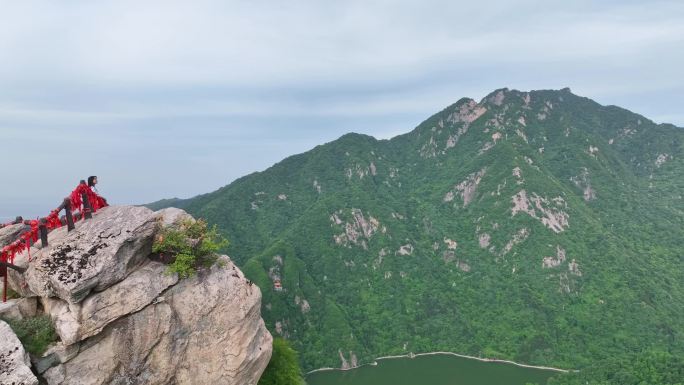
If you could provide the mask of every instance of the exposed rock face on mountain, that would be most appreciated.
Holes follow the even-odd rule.
[[[362,363],[387,354],[441,350],[508,359],[536,364],[573,368],[623,352],[652,348],[684,355],[684,268],[681,249],[684,236],[684,129],[656,122],[614,106],[603,106],[566,89],[523,92],[501,88],[479,101],[465,98],[430,117],[412,131],[385,141],[353,133],[285,160],[264,171],[241,178],[219,190],[190,199],[159,202],[157,208],[172,204],[221,227],[234,243],[230,254],[264,290],[263,316],[272,331],[295,341],[306,368],[352,365],[353,354]]]
[[[49,234],[49,247],[31,250],[33,259],[24,275],[26,285],[38,298],[45,312],[52,318],[60,340],[40,358],[34,359],[36,371],[50,384],[256,384],[270,358],[272,339],[260,316],[261,294],[258,287],[251,285],[227,256],[220,257],[218,263],[190,278],[179,281],[178,276],[166,273],[166,266],[148,258],[156,232],[163,226],[173,226],[179,220],[189,216],[180,210],[168,209],[155,213],[145,207],[106,207],[94,215],[93,219],[78,223],[75,232],[59,229]]]

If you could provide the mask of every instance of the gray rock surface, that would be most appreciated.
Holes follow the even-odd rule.
[[[192,384],[252,385],[257,383],[270,358],[272,339],[260,316],[261,294],[258,287],[250,285],[227,257],[223,257],[223,267],[215,266],[168,289],[164,296],[141,310],[118,320],[105,327],[101,333],[83,342],[76,357],[45,372],[44,376],[49,384]]]
[[[33,292],[43,297],[58,297],[73,304],[80,302],[93,290],[100,291],[122,280],[142,263],[151,251],[154,233],[157,227],[157,218],[152,211],[144,207],[122,206],[109,206],[95,213],[92,220],[81,221],[75,231],[67,232],[64,227],[50,233],[49,246],[40,250],[35,256],[35,261],[31,263],[28,270],[25,274],[28,285]]]
[[[12,300],[9,300],[5,303],[0,302],[0,319],[8,319],[19,320],[23,318],[18,303]]]
[[[170,226],[176,225],[185,220],[194,220],[194,218],[183,210],[177,208],[169,207],[155,212],[155,214],[159,220],[161,225],[165,227]]]
[[[10,243],[16,240],[21,233],[31,227],[21,224],[15,224],[6,227],[0,228],[0,249]]]
[[[18,239],[19,235],[31,227],[21,224],[17,224],[1,228],[0,229],[0,249],[10,243]],[[34,295],[28,288],[21,274],[12,269],[8,269],[8,281],[10,288],[11,288],[22,296],[26,297]],[[23,268],[28,268],[27,254],[25,251],[24,253],[20,253],[15,256],[14,264]],[[32,248],[31,252],[33,253],[37,252],[37,249]]]
[[[101,292],[92,293],[85,300],[78,304],[72,304],[57,298],[44,298],[44,307],[55,323],[55,328],[63,343],[70,344],[83,340],[100,332],[105,326],[123,316],[139,310],[151,303],[164,290],[178,282],[177,274],[166,274],[166,266],[157,262],[147,262],[122,281]]]
[[[30,360],[21,343],[7,323],[0,321],[0,384],[7,384],[38,385],[38,380],[32,372],[30,368]]]
[[[18,272],[12,269],[8,269],[8,282],[10,287],[22,297],[36,297],[37,295],[31,291],[26,280],[26,275]],[[14,264],[18,266],[26,269],[29,267],[28,256],[27,252],[16,254]],[[35,247],[31,247],[31,254],[32,257],[40,250]]]
[[[90,220],[78,223],[76,230],[69,233],[63,228],[50,233],[49,246],[41,250],[37,246],[31,250],[34,259],[24,275],[30,291],[37,294],[44,312],[52,318],[60,340],[49,348],[41,357],[33,357],[35,369],[49,385],[62,384],[204,384],[255,385],[270,360],[272,339],[260,316],[261,294],[257,286],[250,285],[240,270],[224,255],[213,268],[200,270],[195,276],[179,281],[176,274],[168,275],[166,265],[149,259],[153,240],[160,227],[177,225],[182,219],[193,219],[182,210],[168,209],[154,213],[144,207],[109,207],[100,211]],[[16,282],[24,279],[20,274]]]
[[[32,357],[32,362],[36,372],[40,374],[45,372],[48,369],[61,363],[67,362],[78,354],[80,344],[65,345],[61,342],[52,345],[43,353],[41,357]]]
[[[38,311],[38,301],[36,297],[28,298],[20,298],[13,300],[16,301],[20,310],[22,317],[26,318],[35,317]]]
[[[17,298],[15,299],[10,299],[5,303],[0,302],[0,318],[20,319],[34,317],[37,312],[37,298]]]
[[[210,384],[256,384],[270,359],[272,346],[272,338],[265,326],[260,314],[261,300],[261,292],[257,286],[249,284],[241,272],[228,258],[224,256],[224,267],[214,266],[211,270],[192,279],[183,281],[173,288],[168,295],[168,302],[174,310],[180,322],[174,332],[185,345],[183,365],[177,369],[176,374],[179,383]],[[207,325],[207,327],[197,329],[197,325]],[[242,376],[243,382],[237,381]]]

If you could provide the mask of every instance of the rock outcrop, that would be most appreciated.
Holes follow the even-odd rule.
[[[97,334],[107,325],[124,315],[135,312],[150,304],[168,287],[178,282],[178,276],[165,274],[166,266],[158,262],[150,261],[132,273],[124,280],[101,292],[95,292],[78,305],[71,305],[67,302],[56,298],[47,298],[43,300],[46,311],[54,317],[56,330],[64,344],[72,344]]]
[[[0,341],[1,346],[0,353],[0,384],[34,385],[38,385],[38,380],[31,370],[29,356],[25,351],[21,343],[8,324],[0,320]]]
[[[36,294],[31,291],[26,281],[26,276],[13,269],[8,269],[8,281],[11,288],[23,298],[36,297]],[[15,255],[14,264],[15,265],[23,269],[27,269],[29,267],[28,254],[26,252]],[[40,244],[38,243],[31,248],[31,255],[38,251]],[[3,245],[1,242],[0,247]]]
[[[18,320],[35,316],[37,311],[37,302],[36,298],[17,298],[15,299],[10,299],[5,303],[0,303],[0,319],[13,319]]]
[[[15,224],[0,228],[0,246],[4,246],[16,240],[19,236],[28,226],[21,224]]]
[[[151,252],[153,238],[157,224],[157,218],[152,211],[143,207],[134,207],[120,206],[107,208],[98,213],[97,220],[90,220],[80,223],[78,231],[68,232],[62,227],[49,243],[49,247],[40,250],[26,273],[28,284],[32,291],[42,297],[58,297],[72,304],[80,303],[92,290],[101,291],[126,277],[144,261]]]
[[[102,209],[90,220],[78,223],[75,231],[57,230],[49,234],[49,247],[31,249],[33,259],[24,275],[28,288],[38,296],[44,312],[51,317],[60,340],[40,357],[33,357],[34,369],[50,384],[256,384],[270,359],[272,338],[260,316],[261,294],[259,288],[251,284],[227,256],[221,256],[213,267],[201,270],[191,278],[179,280],[176,274],[168,274],[165,265],[149,258],[153,241],[160,228],[192,218],[182,210],[168,209],[156,212],[141,207],[121,206]]]
[[[0,249],[18,239],[22,232],[27,230],[31,227],[21,224],[16,224],[0,228]],[[8,269],[8,280],[11,288],[23,297],[29,297],[34,295],[25,284],[25,281],[23,275],[12,269]],[[27,253],[22,253],[15,256],[14,265],[26,269],[28,266]]]
[[[181,281],[141,310],[120,318],[109,324],[97,336],[81,340],[78,354],[68,361],[46,370],[44,376],[49,384],[71,384],[76,379],[82,384],[256,384],[270,357],[272,340],[260,317],[260,294],[257,287],[248,285],[241,274],[231,275],[238,270],[224,257],[225,267],[216,266],[192,278]]]

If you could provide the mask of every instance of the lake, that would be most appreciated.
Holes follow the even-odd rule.
[[[512,364],[487,362],[450,355],[432,355],[418,356],[414,358],[403,358],[378,360],[378,366],[368,365],[348,371],[323,371],[312,373],[306,377],[307,385],[523,385],[531,383],[545,384],[548,378],[559,373],[554,371],[520,367]]]

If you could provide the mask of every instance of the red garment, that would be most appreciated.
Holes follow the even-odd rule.
[[[95,212],[101,208],[108,206],[106,200],[93,191],[91,187],[84,183],[81,183],[71,194],[70,198],[71,202],[71,207],[74,211],[77,209],[83,213],[83,207],[82,194],[85,193],[91,206],[92,212]]]

